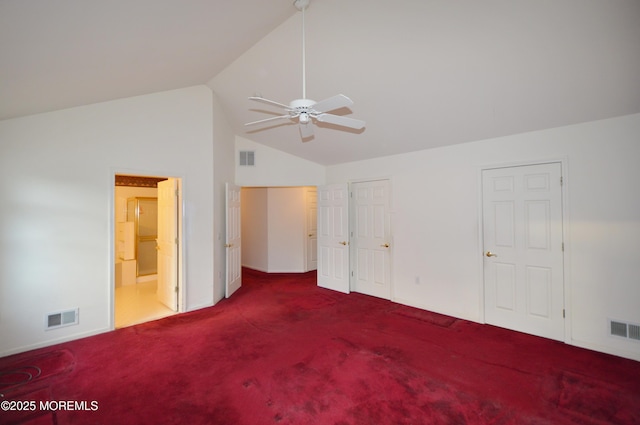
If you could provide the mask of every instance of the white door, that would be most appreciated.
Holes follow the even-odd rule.
[[[178,181],[174,177],[167,180],[158,182],[158,209],[157,258],[157,294],[158,300],[173,311],[177,311],[178,307],[178,205]]]
[[[318,187],[318,199],[317,203],[318,219],[318,271],[317,276],[318,286],[346,293],[350,293],[349,282],[349,260],[348,209],[348,189],[347,184],[335,184]]]
[[[352,208],[353,224],[351,234],[351,250],[353,261],[353,280],[352,289],[357,292],[386,299],[391,299],[391,285],[390,258],[391,240],[389,211],[390,207],[390,183],[386,180],[352,183]]]
[[[226,183],[226,241],[225,245],[226,253],[226,267],[225,290],[225,295],[228,299],[241,285],[241,192],[241,187]]]
[[[483,217],[485,320],[489,324],[561,341],[564,340],[564,305],[561,170],[561,163],[544,164],[484,170],[482,174],[483,194]]]
[[[316,270],[318,262],[317,253],[318,252],[317,247],[318,246],[317,239],[317,188],[307,188],[305,192],[306,200],[306,271]]]

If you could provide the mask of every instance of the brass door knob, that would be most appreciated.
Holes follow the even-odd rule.
[[[390,245],[387,243],[381,245],[380,246],[385,248],[389,248]]]
[[[487,251],[485,255],[488,257],[497,257],[497,254],[490,252],[492,251]]]
[[[348,242],[344,241],[339,242],[340,244],[346,246]]]
[[[225,247],[228,248],[232,247],[234,245],[232,244],[228,243],[230,244],[225,244]]]

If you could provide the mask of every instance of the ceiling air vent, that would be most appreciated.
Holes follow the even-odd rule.
[[[255,151],[240,151],[239,154],[239,165],[242,166],[254,166],[255,164]]]
[[[77,308],[75,309],[48,314],[46,317],[45,328],[47,330],[56,329],[62,327],[78,324],[79,322],[79,309]]]

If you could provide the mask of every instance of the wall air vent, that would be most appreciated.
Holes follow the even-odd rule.
[[[48,314],[45,319],[45,329],[47,330],[56,329],[62,327],[78,324],[79,322],[79,309],[77,308],[75,309],[53,313]]]
[[[240,151],[239,154],[239,165],[242,166],[254,166],[255,164],[255,151]]]
[[[610,323],[610,334],[616,336],[625,337],[626,339],[627,335],[627,324],[622,322],[619,322],[611,320]]]
[[[628,324],[628,338],[640,341],[640,325],[630,324]]]
[[[636,324],[628,323],[619,321],[609,320],[609,329],[610,335],[631,339],[635,340],[640,341],[640,325]]]

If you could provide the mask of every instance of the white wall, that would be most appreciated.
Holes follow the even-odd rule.
[[[241,195],[241,224],[242,246],[242,266],[261,271],[267,272],[269,268],[268,233],[268,207],[267,188],[242,188]]]
[[[640,181],[640,114],[430,150],[327,167],[328,183],[391,176],[392,185],[393,279],[395,299],[400,302],[475,321],[483,322],[482,299],[482,267],[479,222],[480,169],[485,166],[554,159],[565,160],[568,167],[564,170],[566,205],[565,241],[566,305],[571,332],[567,337],[568,343],[640,360],[640,343],[608,336],[607,318],[640,324],[640,199],[638,185]],[[416,277],[420,277],[421,284],[416,284]]]
[[[237,185],[244,186],[260,186],[264,187],[287,186],[313,186],[324,184],[325,178],[325,167],[321,165],[300,158],[241,137],[236,136],[235,144],[236,148],[235,161],[238,162],[239,151],[255,151],[255,166],[237,166],[235,180]]]
[[[305,272],[305,233],[306,205],[304,195],[305,187],[296,187],[292,188],[268,188],[268,206],[269,228],[268,244],[269,260],[269,272],[296,273]]]
[[[243,266],[269,273],[298,273],[306,271],[305,253],[306,233],[306,216],[305,187],[277,187],[273,188],[242,188],[242,262]]]
[[[238,163],[239,151],[255,151],[255,166],[236,166],[235,171],[235,183],[246,188],[259,187],[268,191],[268,225],[268,252],[262,252],[262,245],[249,247],[245,240],[246,230],[243,230],[243,266],[267,272],[304,272],[306,267],[304,258],[305,230],[305,202],[303,186],[317,186],[325,183],[325,167],[317,164],[238,136],[235,137],[235,157],[234,162]],[[284,211],[280,214],[276,213],[278,203],[291,204],[291,199],[274,202],[279,196],[294,196],[298,200],[298,190],[302,212],[292,217],[290,211]],[[292,221],[276,220],[272,217],[288,217],[295,222],[296,230],[298,220],[302,220],[300,227],[302,231],[301,236],[292,233]],[[244,221],[251,219],[243,204],[243,227],[246,229]],[[283,190],[278,192],[279,186]]]
[[[0,122],[0,354],[7,354],[110,330],[113,322],[112,314],[114,229],[114,177],[116,173],[183,177],[186,302],[188,310],[213,305],[213,174],[212,93],[206,85],[124,99],[4,121]],[[44,330],[45,314],[79,307],[79,325],[48,331]]]

